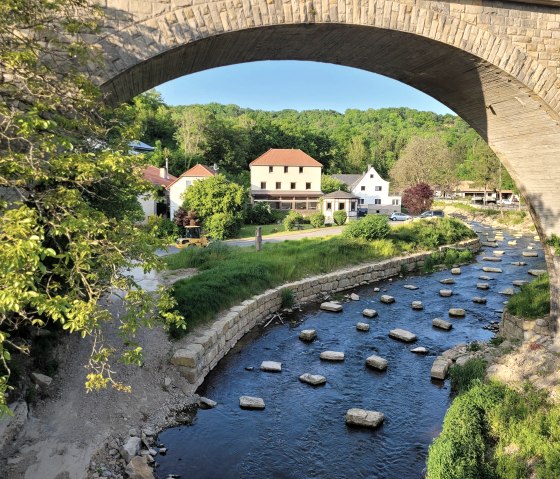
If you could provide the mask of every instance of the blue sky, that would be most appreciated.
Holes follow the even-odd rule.
[[[242,107],[274,111],[284,109],[304,110],[309,109],[330,109],[342,112],[350,108],[361,109],[391,107],[405,107],[442,113],[453,113],[447,107],[425,94],[400,82],[362,70],[330,64],[296,61],[263,61],[217,68],[185,76],[156,87],[169,105],[180,105],[215,102],[226,104],[236,104]]]

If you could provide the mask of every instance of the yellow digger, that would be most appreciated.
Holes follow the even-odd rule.
[[[185,236],[177,239],[176,244],[178,248],[198,246],[196,247],[204,247],[208,246],[209,242],[209,238],[201,232],[201,226],[185,226]]]

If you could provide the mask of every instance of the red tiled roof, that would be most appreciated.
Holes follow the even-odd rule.
[[[168,173],[167,178],[162,178],[160,174],[160,168],[153,166],[149,166],[144,169],[143,174],[144,179],[151,182],[152,184],[166,187],[177,179],[176,177]]]
[[[173,184],[180,178],[185,177],[208,177],[215,176],[216,172],[214,169],[201,164],[197,164],[191,168],[183,173],[177,178],[166,186],[167,190]]]
[[[305,166],[322,167],[321,163],[320,163],[299,149],[269,149],[269,150],[256,159],[251,162],[249,166]]]

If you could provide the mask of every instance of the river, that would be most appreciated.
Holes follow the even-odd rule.
[[[189,479],[271,478],[286,479],[320,478],[325,479],[365,478],[386,479],[420,479],[422,475],[429,445],[440,432],[444,415],[451,401],[449,382],[430,380],[431,365],[437,355],[459,343],[490,339],[494,334],[482,327],[498,320],[507,297],[499,293],[517,279],[531,280],[528,269],[546,268],[541,245],[528,235],[518,239],[516,246],[507,246],[513,235],[506,230],[498,249],[506,251],[501,262],[485,262],[481,257],[493,255],[493,248],[483,248],[474,263],[462,266],[460,275],[453,276],[446,270],[427,275],[412,275],[353,289],[361,300],[346,302],[342,313],[322,312],[315,307],[306,309],[289,324],[259,328],[244,337],[208,376],[198,393],[219,402],[215,409],[199,410],[192,424],[170,428],[159,435],[158,441],[168,448],[167,454],[156,458],[156,474],[162,479],[173,473]],[[376,431],[345,426],[344,416],[347,410],[353,407],[382,411],[387,418]],[[241,410],[238,398],[243,395],[262,397],[267,405],[264,411]],[[390,339],[387,332],[395,328],[403,328],[419,335],[414,346]],[[376,372],[365,367],[365,359],[374,353],[388,360],[386,372]],[[312,387],[299,381],[298,376],[306,372],[327,376],[326,386]],[[330,363],[319,360],[319,353],[326,350],[344,351],[346,359],[341,363]],[[258,368],[263,360],[282,362],[282,373],[261,372]],[[297,336],[302,329],[316,329],[319,337],[310,344],[301,342]],[[431,322],[437,316],[454,323],[450,332],[434,329]],[[465,319],[450,319],[447,312],[450,307],[464,308],[467,313]],[[365,319],[361,313],[364,308],[377,309],[379,316],[373,319]],[[388,305],[379,303],[380,294],[394,295],[396,303]],[[424,345],[430,352],[424,356],[411,353],[410,348]],[[521,257],[529,245],[540,255],[536,258]],[[417,312],[411,309],[412,300],[422,300],[425,309]],[[482,266],[502,267],[503,273],[484,273]],[[356,331],[357,322],[369,322],[370,332]],[[494,230],[474,224],[475,230],[494,236]],[[439,289],[453,289],[453,297],[439,297]],[[473,304],[473,296],[487,297],[487,305]],[[476,283],[489,282],[489,291],[477,290]],[[439,280],[452,277],[457,284],[441,285]],[[404,284],[414,284],[418,290],[405,289]],[[513,266],[515,261],[525,261],[527,266]],[[493,278],[484,282],[480,276]],[[374,286],[382,290],[375,294]]]

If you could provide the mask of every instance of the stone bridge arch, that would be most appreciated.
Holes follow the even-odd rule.
[[[539,233],[542,239],[560,231],[560,1],[542,0],[525,2],[400,0],[102,0],[107,17],[99,36],[93,39],[105,64],[105,68],[92,67],[90,74],[102,88],[111,102],[121,102],[162,83],[187,74],[215,67],[251,61],[284,59],[320,61],[354,67],[388,76],[421,90],[450,107],[471,125],[489,144],[504,164],[527,199]],[[559,322],[560,262],[547,247],[546,256],[551,277],[552,315]]]

